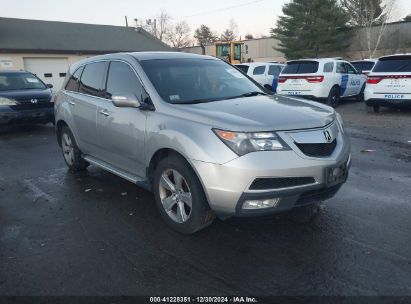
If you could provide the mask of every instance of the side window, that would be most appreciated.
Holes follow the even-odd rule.
[[[76,70],[70,78],[66,85],[65,89],[69,91],[78,92],[79,86],[79,79],[81,75],[83,70],[83,66]]]
[[[323,72],[328,73],[332,73],[334,69],[334,64],[333,62],[329,62],[325,64],[324,67]]]
[[[110,64],[107,81],[106,92],[106,98],[110,99],[114,96],[122,96],[126,95],[133,94],[137,97],[140,102],[144,102],[148,95],[144,89],[135,73],[130,66],[124,63],[120,62],[111,62]]]
[[[80,84],[79,92],[93,96],[102,97],[104,88],[104,82],[107,63],[105,62],[96,62],[98,63],[93,63],[86,65],[83,72],[81,77]]]
[[[350,64],[349,63],[345,63],[348,74],[357,74],[357,72],[355,68]]]
[[[338,62],[337,64],[337,68],[336,72],[342,74],[346,74],[348,73],[345,63],[341,62]]]
[[[281,67],[279,66],[274,65],[270,65],[269,68],[268,73],[269,75],[273,75],[277,76],[279,75],[281,71]]]
[[[254,72],[253,70],[253,75],[263,75],[265,71],[266,67],[267,66],[262,65],[264,66],[259,66],[255,67]]]

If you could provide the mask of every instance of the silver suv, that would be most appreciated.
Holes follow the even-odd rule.
[[[250,216],[280,212],[322,201],[333,196],[347,179],[350,162],[350,145],[340,117],[332,108],[315,102],[267,94],[261,86],[228,63],[212,57],[180,53],[143,52],[105,55],[86,59],[71,66],[63,88],[55,98],[56,132],[68,167],[73,171],[84,170],[90,163],[153,191],[157,206],[165,222],[181,233],[193,233],[210,224],[215,217]]]

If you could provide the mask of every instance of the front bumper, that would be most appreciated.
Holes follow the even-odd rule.
[[[322,158],[309,157],[295,150],[288,151],[264,152],[256,152],[245,155],[222,165],[192,160],[191,162],[201,181],[211,208],[218,214],[224,216],[237,216],[256,215],[286,211],[298,206],[301,206],[324,200],[333,196],[345,181],[344,178],[340,183],[331,186],[327,184],[326,169],[338,165],[345,164],[348,170],[351,164],[350,153],[350,143],[345,134],[340,133],[337,146],[330,157]],[[251,190],[250,187],[257,178],[289,178],[293,177],[313,177],[313,183],[292,187],[258,190]],[[253,210],[245,210],[241,207],[245,201],[251,199],[264,199],[266,198],[280,198],[280,202],[276,207]],[[287,142],[290,146],[292,143]]]
[[[54,107],[49,107],[36,109],[24,110],[14,110],[7,106],[0,106],[0,125],[9,125],[29,123],[43,123],[54,122]]]

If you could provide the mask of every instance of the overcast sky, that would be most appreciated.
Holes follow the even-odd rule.
[[[193,30],[201,24],[205,24],[211,27],[216,32],[221,33],[228,25],[230,19],[234,19],[238,25],[240,36],[250,33],[256,36],[263,34],[268,35],[269,29],[275,25],[276,17],[280,14],[283,4],[289,0],[189,0],[69,0],[13,0],[0,0],[1,7],[0,16],[5,17],[89,23],[119,25],[125,25],[124,16],[128,15],[130,24],[134,18],[145,19],[152,18],[163,8],[173,17],[173,21],[186,20]],[[397,18],[401,18],[411,13],[411,0],[397,0]]]

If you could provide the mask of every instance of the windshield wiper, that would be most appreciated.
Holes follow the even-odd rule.
[[[223,100],[220,98],[214,98],[212,99],[198,99],[183,101],[177,101],[171,103],[173,104],[195,104],[211,102],[216,101]]]
[[[260,95],[268,95],[268,94],[263,92],[257,91],[251,91],[253,92],[249,92],[241,95],[241,97],[252,97]]]

